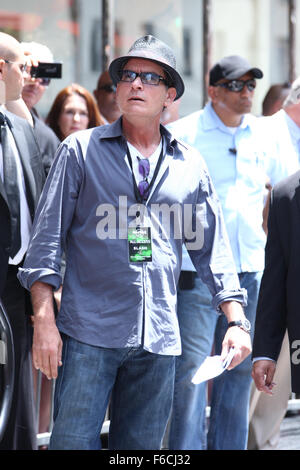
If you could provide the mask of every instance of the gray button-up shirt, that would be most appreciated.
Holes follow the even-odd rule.
[[[92,345],[113,348],[142,346],[152,353],[179,355],[182,351],[176,311],[176,288],[181,268],[182,244],[186,243],[191,257],[200,277],[208,286],[212,295],[212,304],[217,310],[221,302],[228,300],[236,300],[246,304],[246,293],[240,287],[228,241],[219,202],[204,163],[197,151],[175,140],[165,128],[161,127],[164,150],[164,157],[147,202],[142,206],[137,205],[132,174],[126,160],[126,141],[122,134],[122,118],[113,124],[72,134],[61,144],[45,185],[35,219],[32,237],[24,265],[19,274],[19,280],[28,290],[36,280],[45,282],[57,289],[62,281],[60,267],[62,252],[66,252],[66,265],[61,306],[57,321],[59,330],[78,340]],[[127,230],[137,219],[136,212],[141,213],[138,223],[151,227],[152,243],[152,262],[129,263]]]

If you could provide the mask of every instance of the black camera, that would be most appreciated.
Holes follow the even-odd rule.
[[[40,62],[37,67],[32,66],[31,68],[31,72],[30,73],[33,78],[46,78],[51,79],[58,78],[62,78],[62,63],[52,63]]]

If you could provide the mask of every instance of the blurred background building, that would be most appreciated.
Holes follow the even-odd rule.
[[[300,72],[299,54],[295,53],[300,47],[300,33],[297,29],[297,20],[300,20],[300,1],[294,0],[53,0],[49,1],[43,0],[0,0],[0,30],[11,34],[21,41],[35,41],[47,45],[53,53],[55,60],[63,62],[63,79],[52,80],[51,86],[39,104],[39,113],[45,115],[58,91],[72,82],[80,83],[92,93],[95,88],[99,74],[106,68],[111,59],[126,52],[136,38],[148,33],[153,34],[169,44],[175,51],[178,61],[178,68],[185,80],[186,92],[181,101],[180,116],[185,115],[202,107],[206,99],[206,91],[205,78],[211,65],[225,55],[240,54],[264,71],[264,78],[258,82],[253,111],[260,115],[262,99],[271,84],[286,81],[292,81]]]

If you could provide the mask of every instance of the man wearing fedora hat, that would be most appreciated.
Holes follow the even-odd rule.
[[[219,312],[224,311],[229,321],[244,320],[242,305],[246,303],[245,292],[239,285],[227,239],[219,204],[204,163],[196,151],[178,142],[160,123],[161,112],[184,93],[184,84],[178,72],[172,50],[152,35],[137,39],[127,55],[114,60],[109,67],[122,117],[112,124],[73,134],[63,142],[51,169],[39,206],[28,255],[19,276],[21,283],[31,290],[35,314],[33,348],[33,363],[50,378],[56,378],[54,424],[50,445],[50,449],[99,449],[101,425],[110,399],[109,449],[160,449],[170,412],[173,390],[175,356],[181,353],[180,336],[176,314],[176,287],[180,271],[182,243],[186,242],[199,274],[210,289],[214,307]],[[249,334],[234,328],[225,335],[223,356],[233,345],[236,349],[230,367],[235,367],[251,352]],[[60,311],[55,322],[51,292],[60,286],[60,256],[66,251],[66,270]]]
[[[248,325],[237,325],[248,330],[252,338],[258,293],[264,264],[265,234],[262,227],[262,217],[266,178],[273,184],[288,174],[288,160],[270,151],[268,140],[260,128],[260,119],[250,114],[257,80],[262,78],[263,74],[259,68],[253,66],[242,56],[232,55],[223,58],[210,69],[208,93],[210,100],[204,108],[171,124],[168,129],[177,137],[195,147],[204,158],[221,203],[229,239],[241,285],[248,291],[248,304],[245,310]],[[211,354],[214,345],[215,354],[219,354],[222,347],[222,339],[229,326],[224,315],[218,316],[212,311],[209,291],[197,274],[186,252],[183,259],[178,296],[178,315],[184,352],[176,360],[175,388],[172,423],[170,428],[169,445],[171,449],[186,449],[241,450],[247,447],[248,421],[248,409],[251,381],[251,361],[249,357],[233,371],[228,371],[214,379],[210,399],[210,417],[207,431],[206,426],[207,384],[203,383],[196,386],[190,383],[188,369],[196,370],[204,359]]]

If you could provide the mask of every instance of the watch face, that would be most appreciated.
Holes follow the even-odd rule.
[[[243,326],[245,329],[250,331],[251,327],[250,321],[247,319],[246,319],[242,321]]]

